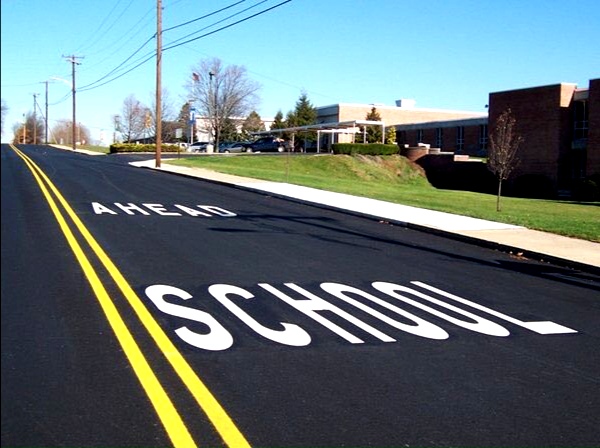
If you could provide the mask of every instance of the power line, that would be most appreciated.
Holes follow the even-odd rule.
[[[175,48],[200,39],[236,25],[263,14],[281,6],[292,1],[293,0],[285,0],[285,1],[252,15],[238,21],[197,37],[168,47],[164,48],[164,51]],[[264,0],[258,4],[263,3],[267,0]]]
[[[156,37],[156,32],[151,37],[146,40],[143,44],[128,57],[107,74],[93,82],[82,87],[80,90],[85,91],[108,84],[106,82],[96,86],[99,82],[107,78],[114,73],[122,69],[126,63],[144,48],[150,41]],[[170,28],[164,31],[171,30],[210,16],[234,6],[246,0],[242,0],[229,5],[221,9],[176,26]],[[140,63],[139,63],[132,68],[126,71],[120,75],[108,81],[109,82],[127,74],[138,67],[142,65],[154,56],[154,50],[141,57],[139,59],[146,58]],[[143,19],[140,19],[139,23]]]
[[[129,31],[125,33],[102,49],[96,52],[96,54],[101,54],[105,52],[105,50],[111,50],[111,52],[104,57],[93,64],[86,66],[86,71],[98,66],[111,59],[114,55],[118,53],[127,45],[131,42],[129,36],[132,35],[136,36],[141,33],[143,28],[146,26],[147,22],[143,23],[144,21],[148,20],[148,16],[154,11],[151,7],[135,24],[129,27]],[[154,33],[153,35],[150,39],[154,38]]]
[[[111,71],[102,77],[95,81],[87,85],[83,86],[80,90],[84,91],[89,90],[93,88],[99,87],[106,84],[106,83],[101,84],[95,87],[92,87],[96,84],[105,79],[120,69],[132,58],[157,35],[155,34],[149,38],[132,54]],[[138,67],[153,57],[154,57],[154,52],[152,52],[150,57],[134,67],[126,72],[113,79],[117,79],[122,76],[128,73],[132,70]]]
[[[113,14],[117,7],[121,2],[123,0],[118,0],[112,8],[100,23],[94,32],[90,34],[90,39],[89,39],[81,44],[76,51],[82,51],[86,49],[90,48],[97,43],[99,39],[101,39],[104,34],[100,33],[100,31],[104,25]],[[121,14],[106,31],[105,33],[111,29],[114,25],[122,16],[129,7],[133,0],[131,0],[125,9]],[[92,37],[97,37],[94,41],[88,45],[87,41],[91,40]]]
[[[156,36],[156,34],[150,38],[130,56],[127,59],[106,75],[94,82],[82,87],[79,91],[88,91],[103,86],[124,76],[154,58],[154,52],[147,54],[147,57],[136,65],[128,70],[110,79],[103,83],[96,85],[99,82],[122,68],[124,64],[142,49],[150,40]],[[165,47],[162,51],[167,51],[208,36],[229,28],[270,11],[292,1],[293,0],[285,0],[285,1],[247,17],[220,28],[180,43],[175,44],[171,42],[170,46]],[[263,0],[263,1],[244,10],[245,11],[268,0]],[[216,23],[222,22],[222,20]],[[214,26],[214,24],[209,26]]]
[[[237,2],[225,7],[221,9],[189,21],[178,25],[173,26],[169,28],[164,29],[163,32],[171,31],[172,30],[195,22],[211,16],[230,8],[244,2],[246,0],[241,0]]]

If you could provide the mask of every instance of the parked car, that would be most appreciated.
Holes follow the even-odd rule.
[[[290,150],[290,143],[280,138],[274,137],[270,137],[262,137],[251,143],[247,144],[248,152],[284,152]]]
[[[190,145],[189,146],[189,151],[194,152],[206,152],[207,147],[209,143],[210,142],[195,142]]]
[[[222,153],[233,153],[246,152],[247,150],[247,145],[241,142],[224,142],[219,144],[219,152]]]

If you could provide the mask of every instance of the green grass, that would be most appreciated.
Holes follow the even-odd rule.
[[[241,155],[237,156],[204,156],[174,160],[164,162],[180,165],[201,167],[225,173],[273,181],[284,182],[377,199],[489,220],[524,226],[529,228],[592,241],[600,242],[600,203],[584,203],[503,197],[501,201],[502,211],[496,212],[496,196],[465,191],[445,190],[436,189],[428,183],[421,170],[401,156],[376,157],[332,155],[298,156],[269,156]]]
[[[79,146],[78,148],[107,154],[109,153],[109,147],[102,146],[86,145],[82,145],[84,146]]]

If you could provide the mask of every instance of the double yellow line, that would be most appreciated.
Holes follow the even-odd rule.
[[[250,447],[248,442],[207,387],[196,374],[157,322],[114,264],[93,237],[55,186],[40,168],[25,154],[13,145],[9,146],[24,160],[38,184],[73,252],[89,282],[115,334],[145,391],[154,407],[175,448],[189,448],[197,446],[172,401],[157,377],[133,336],[69,226],[54,197],[56,198],[81,235],[115,282],[158,347],[198,404],[204,411],[227,446],[234,448]]]

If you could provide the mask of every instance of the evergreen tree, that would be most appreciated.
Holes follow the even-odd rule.
[[[274,118],[274,122],[272,124],[270,128],[271,130],[278,129],[282,129],[286,127],[286,125],[283,119],[283,114],[280,109],[275,116]]]
[[[367,143],[381,143],[383,140],[382,130],[381,126],[373,125],[369,125],[366,129],[367,139]],[[369,121],[381,121],[381,117],[375,107],[372,107],[371,111],[367,114],[365,119]]]
[[[396,144],[396,131],[395,127],[391,126],[390,126],[386,128],[386,136],[385,143],[388,144]]]
[[[235,120],[228,117],[223,121],[223,125],[220,134],[220,142],[237,141],[239,140],[241,136],[237,129],[237,125]]]
[[[317,112],[315,107],[311,103],[308,99],[307,95],[304,91],[296,103],[294,114],[296,119],[296,126],[302,126],[311,125],[316,123],[317,116]]]
[[[256,111],[252,111],[246,118],[243,123],[242,128],[242,132],[243,138],[247,140],[252,138],[252,133],[266,130],[263,122],[261,117]]]
[[[309,100],[306,93],[303,91],[296,104],[294,112],[289,112],[286,118],[287,127],[301,127],[316,124],[317,118],[317,113],[316,109]],[[295,143],[296,148],[303,150],[316,141],[317,135],[315,131],[305,131],[296,134]]]

